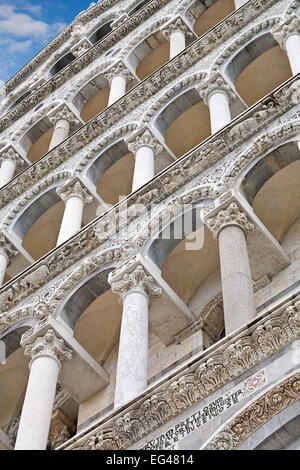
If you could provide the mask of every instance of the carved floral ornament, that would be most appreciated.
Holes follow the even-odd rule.
[[[57,188],[56,192],[62,200],[66,202],[69,198],[74,197],[79,197],[85,203],[91,203],[93,200],[93,196],[89,194],[89,193],[86,188],[82,185],[81,181],[76,178],[76,179],[72,181],[65,184],[64,186]]]
[[[255,225],[249,220],[245,211],[241,210],[237,202],[233,201],[226,207],[221,209],[217,212],[215,216],[211,217],[207,216],[206,219],[206,224],[213,234],[214,238],[217,239],[219,232],[225,227],[234,225],[239,227],[247,234],[255,230]]]
[[[295,15],[293,15],[287,19],[288,20],[283,23],[282,23],[272,30],[272,34],[274,38],[278,43],[283,50],[286,50],[285,44],[288,37],[295,34],[300,35],[300,22],[299,18]]]
[[[160,88],[164,84],[167,77],[171,74],[173,79],[205,56],[214,49],[216,45],[221,44],[235,33],[239,31],[241,24],[246,24],[259,15],[267,8],[271,7],[277,0],[254,0],[247,3],[247,8],[241,8],[237,14],[240,21],[237,22],[235,15],[231,16],[203,37],[198,39],[181,54],[166,64],[152,76],[142,82],[137,88],[136,92],[140,94],[145,98],[147,89],[153,96],[153,92],[150,82],[154,85],[160,84]],[[90,65],[94,58],[120,39],[112,40],[114,36],[114,31],[105,38],[100,43],[95,45],[55,76],[27,98],[15,108],[0,119],[0,130],[3,130],[10,125],[12,121],[20,118],[22,114],[37,105],[43,99],[85,67]],[[145,19],[158,9],[168,2],[168,0],[152,0],[149,4],[138,12],[141,19]],[[133,19],[129,19],[124,25],[124,23],[117,29],[120,34],[123,28],[128,33],[137,26],[134,22],[127,24]],[[127,103],[125,107],[128,110]],[[122,98],[126,101],[126,97]]]
[[[254,399],[249,406],[233,418],[230,421],[210,442],[202,448],[206,450],[234,450],[242,443],[253,433],[266,422],[283,410],[297,401],[300,397],[300,371],[297,372],[270,389],[258,398]]]
[[[112,81],[115,77],[119,76],[125,79],[127,84],[134,79],[134,77],[130,71],[125,65],[124,63],[120,61],[116,64],[115,64],[108,70],[103,73],[103,74],[108,81],[110,85]]]
[[[155,282],[152,276],[146,274],[142,265],[137,265],[134,270],[130,273],[126,272],[122,275],[121,279],[113,280],[114,272],[110,273],[109,278],[109,282],[111,285],[111,289],[113,293],[118,294],[123,302],[127,294],[131,292],[138,292],[144,294],[148,299],[152,296],[158,296],[158,297],[162,295],[162,290]]]
[[[50,122],[55,126],[58,121],[62,120],[69,121],[67,122],[71,125],[78,125],[80,124],[80,120],[75,115],[66,105],[63,105],[63,106],[56,110],[51,113],[48,117]]]
[[[197,89],[201,98],[202,98],[206,105],[209,105],[209,101],[212,95],[216,93],[223,93],[227,97],[230,102],[234,101],[236,99],[236,95],[232,89],[229,85],[221,75],[217,75],[210,80],[204,85],[200,85]]]
[[[137,136],[129,137],[126,141],[127,146],[129,151],[134,153],[135,155],[139,148],[144,147],[150,147],[153,151],[155,155],[157,155],[163,151],[163,147],[159,142],[152,134],[149,130],[150,129],[147,129],[143,132],[138,134]]]
[[[300,298],[298,297],[293,301],[288,302],[288,306],[284,306],[271,314],[267,314],[248,329],[215,349],[208,360],[205,354],[199,358],[189,367],[178,373],[168,381],[158,385],[139,401],[114,414],[111,418],[106,419],[105,423],[99,425],[82,437],[76,437],[67,443],[63,447],[67,449],[90,450],[103,450],[126,449],[164,423],[177,416],[212,393],[264,360],[300,336]]]
[[[2,163],[6,161],[12,161],[16,163],[16,166],[23,166],[25,162],[24,161],[24,160],[16,150],[12,146],[8,146],[10,147],[6,147],[3,151],[0,152],[0,167]]]
[[[180,32],[184,33],[186,37],[193,37],[194,35],[190,29],[182,19],[181,17],[178,17],[168,24],[163,28],[162,33],[167,40],[169,41],[172,34],[173,33]]]
[[[18,252],[15,248],[10,242],[4,235],[0,233],[0,254],[6,257],[7,260],[9,265],[11,261],[11,258],[17,256]]]

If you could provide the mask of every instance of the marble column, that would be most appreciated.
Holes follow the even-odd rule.
[[[3,151],[0,155],[0,188],[4,186],[10,182],[14,178],[15,171],[18,165],[24,165],[24,160],[20,156],[14,149],[13,147],[9,147]]]
[[[279,44],[282,49],[287,53],[293,75],[299,74],[300,70],[300,20],[297,16],[293,15],[284,23],[279,25],[272,30],[273,37]]]
[[[3,284],[4,276],[5,276],[6,270],[10,263],[12,257],[16,256],[18,253],[14,248],[12,244],[2,235],[0,235],[0,288]]]
[[[170,42],[170,57],[169,55],[170,60],[184,50],[186,46],[186,38],[188,35],[191,36],[193,35],[187,26],[181,18],[177,18],[169,24],[163,29],[162,33],[166,39]]]
[[[249,232],[253,231],[255,227],[249,220],[245,212],[241,210],[237,202],[230,202],[228,206],[217,211],[212,218],[208,216],[206,220],[207,227],[212,231],[214,238],[218,239],[219,248],[224,311],[225,329],[227,335],[254,319],[256,315],[256,309],[254,296],[253,285],[247,247],[246,236]]]
[[[126,92],[126,88],[129,81],[133,78],[129,71],[121,61],[107,71],[104,75],[108,81],[110,86],[110,90],[108,102],[108,107],[114,103],[120,99]]]
[[[248,2],[250,0],[235,0],[235,8],[237,9],[239,8]]]
[[[206,84],[198,88],[198,92],[203,100],[209,107],[210,112],[211,132],[213,134],[221,129],[227,125],[231,120],[230,102],[235,99],[235,95],[230,87],[221,76],[216,76],[210,81]]]
[[[117,280],[109,279],[113,292],[121,296],[123,309],[117,368],[115,394],[115,406],[116,408],[136,397],[140,394],[147,388],[148,374],[148,319],[149,297],[152,295],[161,295],[163,291],[157,286],[152,277],[146,274],[142,265],[137,265],[133,272],[124,274]]]
[[[134,173],[132,187],[132,192],[137,190],[153,178],[155,174],[154,156],[162,152],[163,148],[159,143],[157,139],[152,135],[148,129],[132,136],[126,142],[129,151],[133,153],[135,157]]]
[[[83,186],[79,180],[74,180],[70,183],[68,183],[62,187],[57,189],[57,193],[64,202],[65,200],[65,208],[63,217],[57,242],[57,246],[63,243],[81,230],[82,219],[84,204],[92,202],[93,198]]]
[[[51,150],[65,140],[69,135],[71,125],[78,125],[80,122],[72,112],[67,106],[63,106],[54,112],[54,114],[49,116],[49,120],[54,125],[54,129],[51,141],[49,147],[49,151]]]
[[[63,340],[58,338],[53,330],[49,329],[44,335],[35,339],[31,344],[27,344],[25,348],[25,355],[31,356],[31,361],[29,366],[30,372],[16,441],[15,450],[46,450],[57,383],[58,378],[62,362],[67,359],[71,359],[73,353],[64,344]]]

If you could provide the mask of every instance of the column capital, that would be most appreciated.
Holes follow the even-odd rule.
[[[192,37],[193,35],[192,31],[191,31],[187,25],[182,19],[181,17],[177,17],[165,26],[163,28],[161,32],[165,38],[165,39],[169,41],[172,33],[179,31],[185,34],[186,37]]]
[[[20,166],[24,165],[24,160],[21,156],[15,149],[13,146],[10,145],[6,147],[0,152],[0,166],[5,160],[13,161],[15,162],[17,167]]]
[[[244,231],[245,235],[255,230],[255,225],[254,225],[244,209],[231,191],[229,191],[223,195],[215,202],[208,206],[203,212],[202,218],[204,222],[213,235],[214,239],[217,239],[220,232],[225,226],[239,226]]]
[[[138,131],[133,135],[126,139],[125,143],[126,143],[129,151],[135,154],[139,148],[144,146],[149,147],[153,150],[154,154],[157,155],[163,151],[163,146],[159,142],[157,138],[153,136],[153,135],[148,128],[143,128]]]
[[[74,178],[61,187],[57,188],[56,192],[62,200],[66,202],[70,197],[74,197],[75,196],[80,197],[83,201],[85,203],[90,203],[93,201],[93,197],[83,185],[79,179],[78,178]]]
[[[58,362],[60,369],[62,362],[66,359],[72,359],[72,350],[65,346],[64,340],[57,337],[57,336],[52,328],[50,328],[41,336],[33,337],[32,342],[28,341],[28,335],[24,334],[21,339],[21,345],[23,346],[26,339],[25,350],[24,354],[32,358],[29,367],[30,367],[34,359],[45,356],[50,357],[54,359]],[[24,335],[26,336],[24,341]]]
[[[122,61],[120,61],[113,65],[107,70],[103,73],[104,77],[108,80],[110,86],[112,81],[116,76],[120,76],[123,77],[126,81],[126,83],[128,83],[134,79],[133,75],[132,74]]]
[[[61,120],[65,120],[69,122],[70,125],[76,125],[80,124],[80,121],[76,115],[71,111],[67,105],[63,104],[50,113],[51,114],[47,117],[54,126],[57,122]]]
[[[76,58],[80,56],[86,52],[92,45],[89,40],[85,37],[84,37],[76,44],[70,49],[70,51]]]
[[[273,37],[278,43],[283,50],[286,50],[285,44],[288,37],[294,34],[296,34],[300,35],[300,20],[296,15],[292,15],[288,20],[283,23],[281,23],[274,28],[271,32],[273,36]]]
[[[211,96],[215,93],[222,93],[227,96],[228,100],[231,102],[235,100],[236,96],[232,89],[222,76],[219,73],[212,78],[204,84],[197,87],[197,90],[201,98],[202,98],[206,105],[209,105],[209,100]]]
[[[132,272],[128,272],[122,273],[120,277],[116,280],[109,276],[108,282],[109,282],[111,286],[112,292],[118,294],[121,298],[122,303],[126,295],[131,292],[139,292],[147,296],[147,298],[154,296],[162,296],[162,290],[156,283],[151,275],[146,274],[144,268],[141,264],[137,264]]]
[[[0,234],[0,254],[4,255],[7,259],[8,265],[9,266],[12,257],[17,256],[18,252],[9,240],[1,233]]]

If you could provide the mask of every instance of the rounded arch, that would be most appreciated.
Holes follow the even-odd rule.
[[[56,188],[70,177],[70,172],[63,172],[56,175],[37,185],[31,190],[30,190],[10,213],[4,221],[3,226],[13,233],[15,238],[26,250],[34,259],[38,259],[43,255],[51,250],[55,246],[64,209],[64,204],[56,193]]]
[[[206,76],[201,72],[184,80],[174,88],[169,90],[161,97],[157,101],[147,113],[144,119],[149,119],[152,112],[154,114],[151,120],[151,125],[162,137],[168,147],[177,158],[183,155],[211,135],[209,108],[202,100],[196,89],[196,85]],[[184,134],[184,139],[181,138]]]
[[[66,102],[72,103],[80,114],[81,118],[86,122],[91,119],[97,114],[107,107],[109,94],[109,84],[103,73],[112,63],[111,59],[101,64],[93,67],[87,74],[86,70],[76,82],[75,86],[66,94]]]
[[[213,435],[201,448],[201,450],[228,450],[239,449],[245,441],[262,427],[266,423],[270,421],[271,425],[268,431],[270,435],[274,432],[275,425],[271,421],[272,418],[294,404],[299,399],[300,393],[299,380],[300,382],[300,371],[298,370],[293,372],[277,384],[269,387],[267,391],[262,392],[236,413],[218,430]],[[298,406],[295,411],[299,412]]]
[[[108,18],[104,19],[104,17],[101,22],[101,26],[97,25],[99,26],[93,28],[93,32],[90,31],[87,35],[89,40],[93,45],[100,41],[103,38],[112,31],[111,24],[114,21],[115,17],[110,14],[108,20]]]
[[[286,54],[280,47],[271,34],[271,30],[281,19],[276,17],[265,21],[261,23],[256,27],[249,30],[240,37],[223,52],[217,59],[212,67],[212,71],[221,70],[227,78],[235,87],[242,99],[250,106],[268,94],[278,86],[292,76],[288,58]]]
[[[76,57],[72,54],[73,53],[69,51],[66,53],[55,62],[50,68],[48,72],[48,77],[51,78],[55,76],[56,75],[68,65],[76,59]]]
[[[185,15],[189,22],[192,26],[195,33],[200,37],[233,12],[235,11],[235,5],[234,0],[213,0],[210,2],[206,3],[203,1],[196,0],[191,3],[185,11]]]

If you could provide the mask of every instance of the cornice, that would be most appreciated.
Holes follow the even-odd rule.
[[[162,425],[185,411],[203,399],[271,356],[295,340],[300,337],[300,296],[286,302],[278,308],[255,319],[251,324],[244,327],[197,356],[188,365],[184,364],[180,369],[164,380],[153,386],[140,397],[124,406],[119,410],[114,411],[103,420],[87,429],[64,444],[60,449],[71,450],[113,450],[126,449]]]
[[[74,147],[78,151],[84,147],[102,133],[108,130],[123,117],[133,110],[147,98],[151,97],[161,89],[161,88],[174,80],[198,61],[200,57],[209,53],[210,49],[215,47],[214,40],[222,42],[222,36],[225,29],[222,24],[218,26],[218,32],[213,30],[187,48],[184,52],[162,67],[127,93],[124,97],[102,112],[71,135],[61,144],[32,165],[1,189],[0,193],[1,197],[0,204],[0,208],[4,206],[15,198],[24,193],[24,190],[31,186],[74,154]],[[273,114],[266,109],[264,112],[264,118],[258,123],[256,118],[255,124],[257,128],[266,123],[266,115]],[[232,137],[225,135],[225,141],[220,142],[221,147],[226,148],[226,143]],[[242,114],[238,119],[244,119],[246,113],[251,111],[253,108]],[[234,17],[230,17],[232,21],[234,29],[239,29],[234,22]],[[259,14],[257,11],[257,3],[255,3],[256,8],[252,8],[255,15]],[[181,83],[184,88],[188,83],[188,78]],[[240,141],[241,135],[235,136],[232,140]],[[249,16],[249,11],[245,9],[245,16]],[[243,130],[240,134],[245,134],[247,130]],[[272,3],[278,0],[268,0]],[[264,1],[263,8],[266,8]],[[232,143],[236,145],[237,141]]]
[[[178,76],[202,58],[211,52],[217,45],[222,43],[236,33],[243,27],[277,2],[279,0],[254,0],[238,10],[234,12],[206,34],[196,40],[179,55],[167,63],[149,77],[144,80],[133,89],[149,97],[149,91],[148,87],[152,88],[152,82],[155,90],[160,89],[159,84],[164,83],[165,76],[172,74],[172,79]],[[66,67],[62,71],[40,87],[37,91],[33,93],[0,119],[0,133],[9,126],[9,125],[38,104],[43,99],[84,68],[88,66],[100,55],[115,44],[120,40],[120,36],[124,37],[159,9],[165,5],[171,0],[153,0],[116,29],[106,36],[103,40],[96,44]],[[123,103],[127,96],[132,97],[132,90],[119,101]],[[152,91],[151,95],[157,91]]]

